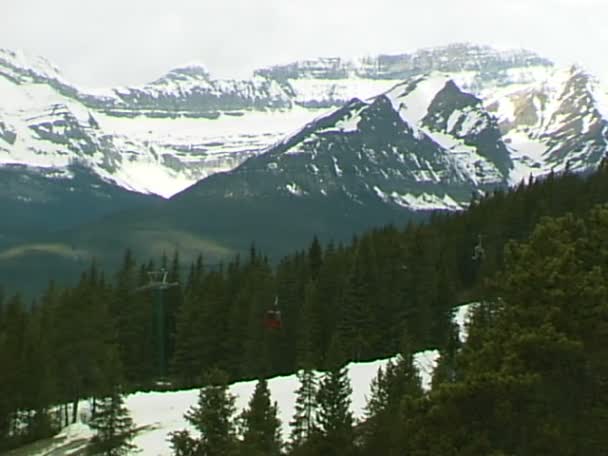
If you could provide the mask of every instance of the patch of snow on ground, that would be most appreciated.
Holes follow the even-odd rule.
[[[431,387],[432,378],[435,367],[436,367],[439,356],[439,352],[436,350],[428,350],[419,352],[414,355],[414,365],[418,368],[421,379],[422,386],[425,391],[429,391]]]
[[[463,209],[450,195],[446,194],[442,197],[436,195],[424,193],[416,195],[410,193],[400,194],[396,192],[392,192],[390,196],[395,203],[403,207],[415,210],[447,210],[458,211]]]
[[[77,422],[66,427],[58,434],[53,437],[50,444],[44,448],[39,450],[32,450],[27,452],[32,456],[47,456],[57,454],[80,454],[79,451],[82,450],[88,440],[94,436],[94,431],[87,425],[81,422]],[[66,451],[61,451],[66,448],[70,449]]]
[[[525,180],[531,175],[535,177],[545,174],[549,171],[545,166],[545,161],[544,154],[548,147],[540,141],[532,139],[525,133],[521,131],[511,131],[505,137],[505,141],[511,152],[511,156],[513,163],[513,168],[510,173],[509,178],[510,185],[516,185]]]
[[[361,119],[360,115],[354,115],[344,120],[342,120],[336,123],[336,127],[339,131],[344,132],[356,132],[358,129],[358,125]]]
[[[450,115],[447,121],[446,128],[447,132],[451,132],[453,129],[455,125],[461,116],[462,115],[462,111],[455,109]]]
[[[286,185],[287,190],[292,194],[297,196],[301,196],[305,194],[306,192],[300,188],[297,184],[292,182]]]
[[[343,175],[343,171],[338,164],[337,158],[333,156],[332,157],[333,163],[334,165],[334,169],[337,177],[341,177]]]
[[[380,199],[386,203],[390,201],[390,199],[385,192],[382,191],[378,186],[374,186],[373,189],[376,194]]]
[[[161,167],[154,163],[150,162],[134,162],[125,162],[122,166],[116,173],[103,176],[109,179],[114,179],[120,185],[125,188],[132,188],[133,190],[145,193],[153,193],[168,198],[192,185],[196,179],[190,179],[182,174],[176,173],[174,175],[165,167]]]
[[[138,393],[128,396],[126,400],[126,404],[137,427],[143,428],[134,441],[145,455],[162,456],[171,455],[167,434],[174,431],[190,428],[183,416],[188,409],[197,403],[199,389],[187,390],[188,391]],[[351,398],[351,410],[357,419],[363,418],[365,406],[370,395],[371,380],[377,375],[378,368],[385,366],[388,360],[379,360],[365,363],[351,363],[348,367],[348,374],[353,390]],[[289,439],[290,429],[289,423],[293,417],[295,407],[296,391],[300,385],[295,375],[272,378],[268,382],[272,400],[277,402],[279,407],[279,417],[282,423],[282,435],[284,440]],[[423,388],[429,390],[433,372],[439,355],[436,349],[415,353],[414,362],[420,372]],[[256,380],[232,384],[229,391],[236,396],[236,407],[239,413],[247,406],[255,388]]]
[[[595,119],[592,113],[587,113],[582,119],[581,135],[584,135],[588,133],[593,125],[594,125],[594,121]]]
[[[471,312],[480,304],[477,302],[470,303],[459,306],[454,309],[452,314],[454,323],[458,326],[459,338],[461,342],[466,342],[468,335],[468,324],[470,320]]]

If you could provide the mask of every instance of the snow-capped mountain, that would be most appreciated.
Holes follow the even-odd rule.
[[[422,50],[403,55],[370,57],[354,60],[320,59],[261,69],[249,80],[216,80],[202,65],[192,64],[174,69],[151,83],[140,86],[93,90],[79,88],[65,79],[57,68],[43,58],[31,58],[23,54],[4,50],[0,51],[0,162],[62,169],[74,162],[88,166],[103,179],[130,190],[170,196],[209,175],[235,168],[247,158],[263,152],[285,136],[330,109],[337,109],[355,97],[364,100],[384,92],[397,83],[437,70],[448,73],[461,89],[485,100],[499,90],[528,87],[554,71],[551,62],[527,51],[498,51],[489,47],[461,44]]]
[[[377,95],[398,81],[433,72],[449,73],[460,81],[463,88],[478,93],[484,90],[514,84],[529,83],[537,80],[539,74],[544,74],[553,66],[552,62],[526,50],[510,50],[500,51],[491,47],[464,43],[460,43],[439,47],[421,49],[414,52],[395,55],[381,55],[356,59],[324,58],[300,61],[285,65],[279,65],[257,70],[254,74],[279,81],[288,92],[294,94],[296,103],[303,106],[319,106],[330,107],[343,104],[353,97],[366,98]]]
[[[143,108],[137,112],[131,109],[131,117],[118,116],[90,107],[100,100],[121,100],[115,93],[113,97],[105,95],[86,96],[63,81],[57,73],[43,65],[30,64],[23,57],[16,54],[12,60],[0,58],[0,164],[18,164],[37,167],[64,169],[74,161],[90,168],[103,179],[124,188],[145,193],[156,193],[167,197],[212,173],[234,168],[246,158],[260,151],[282,134],[282,124],[297,125],[303,121],[301,111],[288,113],[283,123],[276,112],[252,111],[247,123],[249,127],[240,132],[239,125],[240,117],[225,115],[221,119],[180,117],[174,112],[156,117],[145,116],[149,111]],[[144,99],[136,89],[124,89],[123,96],[139,97],[143,107]],[[4,52],[0,57],[13,54]],[[169,81],[164,79],[165,89]]]
[[[282,88],[277,81],[259,76],[248,80],[214,80],[203,66],[196,64],[191,64],[172,70],[162,77],[151,83],[138,87],[117,88],[106,90],[97,100],[88,97],[83,100],[90,108],[103,111],[116,116],[133,116],[146,115],[152,117],[159,116],[216,118],[223,112],[243,110],[280,109],[288,109],[292,107],[292,99]]]
[[[502,140],[496,119],[487,112],[478,98],[461,90],[448,75],[434,73],[428,76],[415,77],[397,85],[385,93],[365,101],[354,99],[339,110],[315,119],[298,132],[270,149],[263,155],[250,159],[234,171],[200,183],[183,194],[191,195],[195,192],[227,198],[267,197],[275,193],[285,193],[304,198],[321,198],[339,195],[361,205],[366,201],[381,202],[413,210],[458,209],[468,204],[472,193],[483,192],[506,184],[512,165],[508,149]]]
[[[555,70],[542,79],[526,86],[506,89],[487,100],[486,104],[489,111],[497,117],[506,142],[509,146],[515,167],[510,180],[515,183],[531,174],[536,176],[546,174],[552,170],[561,171],[567,168],[573,171],[582,171],[595,167],[608,151],[608,97],[597,80],[580,68],[573,66],[565,69]]]

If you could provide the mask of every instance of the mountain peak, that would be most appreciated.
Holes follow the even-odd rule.
[[[171,69],[167,74],[160,78],[160,80],[172,79],[175,80],[197,80],[210,81],[210,74],[207,68],[204,64],[196,62],[190,62]]]
[[[401,118],[413,128],[416,128],[418,125],[427,114],[430,101],[434,99],[436,95],[441,89],[445,87],[449,80],[449,76],[439,73],[435,73],[408,80],[395,86],[390,90],[384,94],[391,102],[394,110],[400,114]]]
[[[11,72],[13,77],[26,75],[30,76],[34,75],[49,79],[61,79],[62,77],[58,67],[45,58],[40,56],[32,56],[21,50],[12,50],[4,48],[0,48],[0,68],[5,67]]]

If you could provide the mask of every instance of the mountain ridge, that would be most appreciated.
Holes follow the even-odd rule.
[[[45,59],[28,57],[20,53],[0,50],[0,79],[4,79],[4,97],[25,99],[32,118],[49,109],[49,104],[64,105],[68,110],[81,112],[81,127],[95,123],[98,138],[89,138],[104,155],[114,157],[112,166],[100,159],[92,160],[79,155],[78,160],[86,162],[103,178],[131,190],[156,193],[168,197],[215,172],[232,169],[248,157],[258,154],[281,139],[284,135],[317,116],[325,109],[336,108],[354,97],[364,99],[385,91],[406,73],[392,73],[386,78],[323,79],[323,74],[311,81],[304,72],[291,81],[265,76],[263,70],[255,71],[251,80],[215,80],[203,65],[184,65],[170,70],[152,82],[137,86],[98,90],[81,89],[65,80],[57,68]],[[487,64],[504,72],[485,83],[506,77],[504,71],[518,69],[525,73],[527,68],[548,67],[551,62],[527,51],[501,53],[488,47],[460,44],[383,58],[393,66],[424,62],[428,67],[417,66],[418,71],[432,68],[430,55],[445,63],[463,58],[460,53],[477,55],[478,66]],[[63,152],[51,152],[57,157],[38,164],[28,162],[20,150],[37,148],[36,141],[23,132],[24,144],[16,146],[5,141],[2,149],[10,152],[11,158],[3,158],[0,149],[0,163],[19,163],[37,166],[66,166],[68,161],[59,159]],[[10,132],[19,129],[10,123],[20,124],[22,107],[16,102],[10,109],[0,109],[1,134],[15,141]],[[465,75],[470,87],[477,85],[491,72],[485,71],[483,76]],[[48,104],[32,102],[49,98]],[[84,132],[74,132],[78,136],[84,136]],[[29,131],[28,124],[22,130]]]

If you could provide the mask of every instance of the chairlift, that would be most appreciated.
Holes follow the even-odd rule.
[[[278,297],[275,297],[274,305],[272,309],[267,310],[265,315],[264,322],[264,326],[268,329],[277,330],[282,328],[282,322],[281,313],[278,306]]]
[[[148,284],[138,288],[137,290],[155,289],[158,290],[165,290],[179,285],[179,282],[168,282],[168,272],[164,267],[159,270],[151,270],[147,272],[149,278],[149,282]]]
[[[483,247],[482,240],[482,234],[478,235],[478,242],[477,244],[474,248],[472,259],[475,261],[480,261],[484,259],[485,257],[485,251]]]

